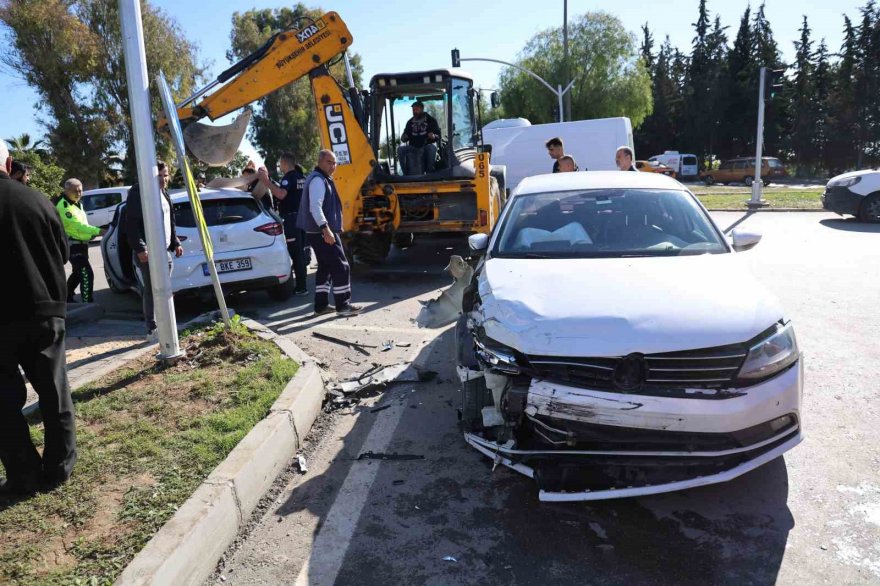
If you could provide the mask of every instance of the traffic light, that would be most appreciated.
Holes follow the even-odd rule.
[[[452,49],[451,51],[452,65],[453,68],[459,68],[460,66],[460,54],[458,49]]]
[[[765,99],[772,99],[783,89],[785,69],[771,69],[767,68],[765,75],[765,84],[764,93]]]

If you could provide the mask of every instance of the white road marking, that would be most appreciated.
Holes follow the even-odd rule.
[[[381,461],[371,460],[353,464],[316,538],[312,544],[311,552],[295,582],[296,586],[321,586],[334,584],[343,562],[360,517],[362,510],[381,465]],[[360,451],[385,452],[406,407],[398,402],[393,404],[391,408],[378,413],[372,427]]]

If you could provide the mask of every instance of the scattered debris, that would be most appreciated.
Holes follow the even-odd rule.
[[[389,408],[391,407],[390,403],[385,405],[381,406],[370,409],[370,413],[375,413]]]
[[[394,340],[387,340],[389,341],[382,342],[382,352],[386,352],[389,351],[394,348]]]
[[[426,456],[417,454],[400,454],[394,453],[390,454],[382,453],[375,453],[370,451],[360,454],[357,459],[358,460],[424,460]]]
[[[301,473],[304,474],[308,472],[307,462],[304,456],[300,454],[297,457],[297,462]]]
[[[383,386],[387,383],[394,381],[407,382],[414,382],[420,380],[421,373],[413,367],[411,373],[406,372],[412,366],[408,363],[399,363],[391,365],[382,365],[374,364],[372,368],[357,376],[330,385],[331,389],[338,390],[346,394],[357,393],[370,387]]]
[[[391,483],[396,486],[403,485],[405,482],[405,480],[399,479],[400,480],[395,480]]]
[[[346,340],[325,334],[318,332],[313,332],[312,336],[318,339],[342,345],[368,356],[371,354],[366,348],[378,348],[375,346]]]
[[[408,348],[412,346],[412,344],[410,343],[395,343],[396,347],[403,348]]]
[[[457,563],[458,560],[455,557],[451,556],[445,556],[441,559],[443,559],[443,561]]]

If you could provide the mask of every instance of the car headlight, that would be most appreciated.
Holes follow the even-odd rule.
[[[495,370],[509,374],[520,374],[520,368],[517,363],[516,356],[512,350],[501,345],[496,342],[482,339],[478,336],[474,336],[474,340],[476,347],[476,354],[486,365]]]
[[[748,380],[766,378],[783,370],[795,362],[799,356],[799,352],[793,327],[790,323],[778,328],[776,332],[772,334],[751,348],[739,373],[739,378]]]
[[[861,176],[850,177],[837,179],[832,179],[827,185],[827,187],[849,187],[858,183],[861,181]]]

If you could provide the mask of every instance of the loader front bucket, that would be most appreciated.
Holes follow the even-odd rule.
[[[246,132],[252,114],[250,110],[246,110],[231,125],[213,126],[201,123],[192,123],[183,130],[185,145],[197,159],[211,166],[223,166],[227,164],[233,159],[239,148]]]

